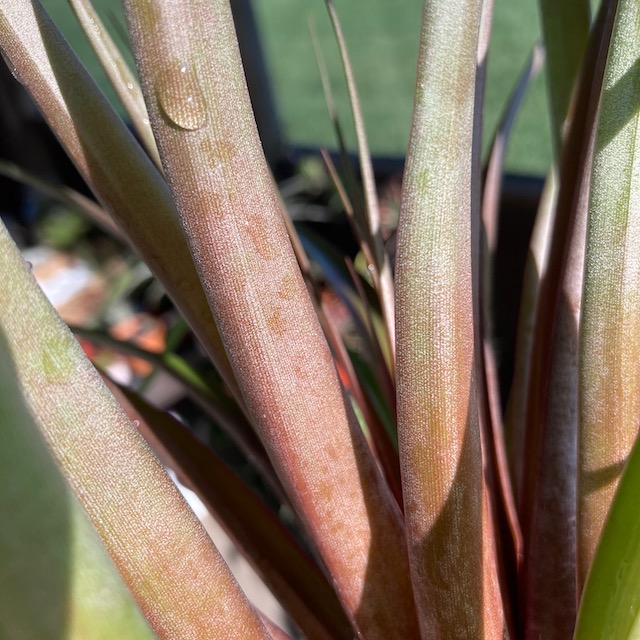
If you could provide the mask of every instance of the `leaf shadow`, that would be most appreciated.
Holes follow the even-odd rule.
[[[619,80],[611,87],[603,91],[602,100],[602,105],[608,105],[606,126],[599,125],[597,143],[599,147],[606,147],[637,113],[640,108],[640,58],[638,58]]]

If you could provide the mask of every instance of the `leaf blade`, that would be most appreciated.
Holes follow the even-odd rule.
[[[38,0],[19,0],[0,4],[0,44],[4,53],[78,169],[106,209],[113,215],[136,249],[161,282],[186,318],[222,376],[239,399],[240,394],[211,315],[185,240],[178,223],[175,207],[165,181],[111,107],[72,51]]]
[[[562,146],[564,122],[568,112],[574,83],[578,73],[589,34],[590,20],[590,4],[588,0],[574,0],[567,2],[554,2],[554,0],[538,0],[545,48],[547,55],[547,71],[554,149],[558,157]]]
[[[338,381],[336,371],[283,224],[278,199],[259,142],[241,66],[229,3],[219,0],[210,3],[161,1],[150,4],[130,0],[125,3],[136,59],[163,162],[181,214],[181,220],[253,422],[293,504],[330,573],[348,615],[364,636],[387,638],[415,636],[415,619],[400,515],[368,449]],[[171,27],[176,22],[186,20],[197,29],[193,38],[185,39]]]
[[[4,227],[0,226],[0,309],[0,328],[6,335],[21,386],[56,459],[143,613],[160,639],[177,638],[207,639],[248,638],[265,640],[269,637],[260,620],[236,584],[224,562],[191,511],[104,385],[68,329],[50,306]],[[177,552],[181,558],[180,564],[175,562]]]
[[[637,498],[640,485],[640,443],[636,442],[631,453],[611,507],[584,589],[580,605],[574,640],[634,640],[640,637],[638,614],[640,610],[640,592],[637,587],[640,582],[640,547],[637,542],[640,537],[640,521],[638,517]]]
[[[478,34],[483,2],[442,2],[427,0],[424,7],[413,122],[405,173],[398,233],[398,252],[396,260],[397,353],[399,438],[407,533],[413,580],[423,637],[454,637],[495,638],[503,636],[504,616],[498,586],[495,563],[486,552],[491,543],[483,491],[482,456],[475,393],[471,257],[472,155]]]
[[[171,415],[153,408],[138,395],[116,387],[111,382],[110,387],[131,419],[140,419],[138,428],[149,444],[176,473],[181,482],[196,493],[268,585],[286,610],[307,637],[327,640],[352,638],[349,622],[341,608],[334,591],[316,564],[299,545],[255,493],[208,447],[199,441]]]
[[[585,264],[583,309],[580,330],[580,413],[578,497],[578,573],[580,586],[584,582],[623,466],[637,434],[637,418],[640,413],[640,296],[636,285],[640,274],[640,209],[637,203],[640,196],[640,147],[638,143],[640,91],[640,70],[637,62],[640,55],[640,10],[637,3],[621,0],[618,5],[604,81],[593,163]]]
[[[17,640],[33,638],[63,638],[67,640],[104,640],[116,636],[125,640],[151,640],[155,637],[126,588],[76,498],[72,494],[47,447],[19,386],[4,332],[0,328],[0,421],[2,425],[2,446],[0,450],[0,512],[5,515],[0,532],[0,586],[3,596],[0,600],[0,636]]]

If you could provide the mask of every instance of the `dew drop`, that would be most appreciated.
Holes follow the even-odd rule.
[[[135,428],[137,428],[141,425],[140,424],[139,420],[133,420],[133,423],[132,423]]]
[[[169,122],[181,129],[191,131],[199,129],[205,125],[207,120],[207,109],[205,100],[196,75],[195,70],[183,64],[177,64],[166,68],[159,73],[156,83],[156,96],[162,113]]]
[[[33,271],[33,263],[29,261],[25,261],[27,269],[30,273]]]

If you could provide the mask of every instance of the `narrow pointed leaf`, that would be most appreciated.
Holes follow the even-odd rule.
[[[320,152],[324,163],[344,210],[344,213],[350,225],[354,237],[357,241],[360,247],[361,251],[365,252],[366,243],[363,244],[354,214],[353,206],[351,202],[333,161],[330,155],[325,149],[321,149]]]
[[[640,547],[640,512],[638,508],[638,496],[640,492],[640,441],[634,446],[621,479],[606,522],[586,583],[581,601],[574,640],[637,640],[640,636]]]
[[[396,413],[395,381],[392,377],[386,363],[389,362],[389,352],[384,349],[386,342],[385,335],[384,322],[372,305],[365,289],[365,284],[356,272],[352,260],[346,258],[345,262],[359,299],[361,311],[365,332],[365,336],[369,358],[386,402],[392,414]]]
[[[367,426],[368,440],[379,463],[389,486],[397,502],[402,510],[402,494],[399,464],[395,442],[396,437],[394,427],[393,438],[388,432],[378,414],[373,408],[361,385],[352,361],[348,353],[338,329],[328,313],[324,313],[324,306],[318,309],[318,317],[333,354],[343,386],[358,407]]]
[[[17,377],[41,429],[60,467],[149,623],[160,639],[218,640],[266,640],[269,636],[201,526],[142,439],[110,393],[68,329],[50,306],[4,227],[0,226],[0,306],[0,329],[6,337],[16,369]]]
[[[509,140],[513,126],[529,87],[539,72],[544,62],[544,51],[540,45],[536,44],[533,49],[500,118],[490,149],[484,182],[483,195],[482,214],[487,251],[484,267],[485,281],[484,294],[487,305],[490,301],[492,272],[490,266],[495,251],[497,240],[501,189],[504,170],[504,164]]]
[[[351,621],[365,638],[415,638],[415,620],[401,516],[376,466],[342,389],[283,223],[278,199],[259,141],[249,101],[228,1],[126,0],[125,9],[142,84],[164,166],[176,200],[185,232],[252,420],[292,502],[328,570]],[[189,39],[172,27],[178,22],[191,25]]]
[[[0,510],[3,522],[0,532],[0,637],[15,640],[108,640],[115,637],[125,640],[151,640],[155,637],[140,612],[99,539],[52,457],[18,384],[18,380],[4,332],[0,328],[0,430],[3,436],[0,451]]]
[[[563,137],[563,126],[568,111],[574,83],[576,79],[588,38],[590,25],[590,0],[538,0],[544,44],[546,51],[546,60],[552,128],[552,137],[557,158],[559,158]]]
[[[640,4],[631,0],[619,0],[605,74],[593,163],[584,278],[584,292],[580,334],[580,410],[578,509],[578,575],[580,586],[584,582],[621,472],[637,433],[640,410],[640,208],[640,145],[638,141],[640,122]]]
[[[361,188],[357,182],[344,138],[342,128],[335,105],[328,72],[313,20],[309,15],[309,27],[311,40],[320,77],[322,89],[329,117],[334,131],[343,172],[344,172],[347,189],[343,200],[361,204],[362,197]],[[361,216],[355,216],[355,206],[350,209],[345,205],[345,210],[354,230],[354,236],[369,262],[373,260],[364,221]]]
[[[407,158],[398,233],[397,276],[398,424],[408,542],[414,587],[423,637],[503,638],[504,619],[494,560],[486,552],[491,532],[483,492],[482,456],[475,395],[471,257],[471,182],[476,66],[482,2],[426,0],[424,10],[412,131]]]
[[[121,102],[147,152],[159,168],[160,160],[148,117],[144,99],[137,80],[93,6],[90,0],[68,0],[104,70]]]
[[[38,0],[0,0],[0,47],[13,69],[33,98],[76,166],[105,208],[109,211],[185,316],[222,376],[233,391],[239,396],[234,378],[212,318],[185,240],[179,226],[174,204],[165,181],[97,87],[48,16]]]
[[[578,596],[576,586],[576,494],[578,415],[578,332],[580,317],[588,204],[596,118],[615,10],[613,3],[604,3],[593,31],[577,86],[559,170],[560,185],[547,274],[540,291],[541,298],[534,347],[537,384],[532,387],[525,448],[529,453],[526,459],[521,510],[527,548],[523,587],[525,633],[527,638],[567,638],[573,633]],[[567,522],[566,526],[558,528],[558,522]]]
[[[484,561],[488,568],[483,571],[483,592],[491,594],[499,600],[503,606],[505,628],[503,635],[513,635],[514,619],[510,598],[516,578],[517,560],[520,553],[521,537],[509,475],[506,471],[505,457],[499,412],[495,411],[497,387],[497,377],[490,377],[492,360],[485,360],[485,354],[488,350],[488,323],[485,327],[485,310],[483,271],[483,251],[486,245],[482,230],[483,225],[481,164],[484,98],[490,37],[493,14],[493,0],[483,0],[480,14],[477,45],[472,138],[471,147],[471,197],[470,208],[471,220],[472,304],[474,344],[474,378],[476,393],[484,475],[482,483],[482,497],[484,513],[490,515],[491,521],[485,521],[482,540]],[[499,581],[500,595],[494,595],[496,575]]]
[[[354,120],[362,180],[364,188],[367,238],[374,262],[373,279],[379,299],[385,326],[385,332],[389,347],[389,368],[393,377],[395,370],[395,312],[394,285],[389,256],[385,251],[381,233],[379,204],[372,162],[354,76],[345,40],[335,7],[332,0],[326,0],[326,4],[337,41],[347,84],[351,108]]]

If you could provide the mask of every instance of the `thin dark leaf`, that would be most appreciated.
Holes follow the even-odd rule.
[[[110,387],[128,413],[131,420],[139,420],[138,429],[167,466],[173,470],[181,483],[196,493],[224,529],[301,629],[308,637],[328,640],[341,638],[348,640],[354,634],[333,590],[316,563],[277,519],[273,513],[254,492],[214,451],[198,440],[181,424],[169,414],[154,408],[136,393],[118,387],[111,383]]]

